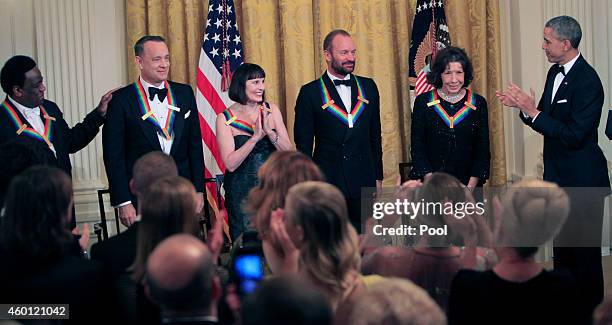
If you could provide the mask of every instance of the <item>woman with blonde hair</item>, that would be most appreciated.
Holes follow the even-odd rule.
[[[569,200],[566,192],[555,184],[539,180],[518,181],[500,200],[494,199],[494,212],[500,224],[496,231],[497,251],[500,261],[492,270],[483,272],[464,270],[459,271],[452,283],[449,307],[449,324],[485,324],[494,323],[515,324],[519,323],[542,324],[588,324],[591,310],[586,311],[578,293],[576,283],[569,273],[557,270],[551,271],[546,270],[534,259],[539,247],[549,241],[558,233],[569,214]]]
[[[342,303],[352,301],[361,293],[365,285],[359,270],[361,261],[359,253],[357,232],[349,221],[345,199],[340,191],[332,185],[322,182],[307,181],[294,186],[288,191],[285,211],[279,209],[273,212],[271,223],[271,233],[272,241],[280,244],[285,254],[284,267],[283,272],[297,272],[302,275],[323,292],[325,296],[329,299],[334,310]]]

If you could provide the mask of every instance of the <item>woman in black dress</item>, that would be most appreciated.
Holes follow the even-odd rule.
[[[290,140],[279,109],[276,105],[266,102],[264,98],[265,83],[265,72],[261,67],[255,64],[244,63],[235,71],[229,89],[229,98],[236,102],[216,117],[216,137],[220,154],[226,169],[224,183],[226,206],[229,217],[230,234],[233,241],[249,228],[249,220],[242,208],[242,203],[251,189],[257,185],[257,171],[273,151],[279,150],[292,150],[293,146]]]
[[[487,103],[484,98],[467,88],[473,79],[472,65],[464,50],[456,47],[449,47],[440,51],[434,60],[431,71],[427,75],[428,82],[437,89],[419,95],[415,100],[412,116],[411,141],[412,145],[411,152],[413,167],[409,176],[413,179],[422,179],[433,172],[445,172],[456,177],[470,189],[483,184],[489,176],[490,158]]]

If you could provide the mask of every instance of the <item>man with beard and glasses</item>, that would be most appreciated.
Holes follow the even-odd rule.
[[[357,231],[361,231],[360,222],[360,199],[362,187],[381,187],[383,176],[379,98],[379,93],[376,84],[372,79],[352,74],[355,67],[356,57],[355,45],[349,33],[338,29],[328,33],[323,42],[324,56],[327,63],[327,70],[321,77],[303,86],[300,91],[296,103],[295,114],[294,137],[297,149],[309,156],[314,160],[324,173],[328,182],[338,187],[345,197],[351,222]]]

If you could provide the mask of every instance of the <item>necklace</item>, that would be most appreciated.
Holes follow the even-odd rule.
[[[459,101],[465,94],[465,93],[464,89],[461,89],[457,94],[453,95],[450,95],[446,94],[441,88],[437,90],[439,95],[443,99],[448,102],[455,103]]]

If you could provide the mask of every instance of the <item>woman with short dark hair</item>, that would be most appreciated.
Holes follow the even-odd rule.
[[[411,139],[411,153],[413,166],[410,177],[414,179],[422,179],[433,172],[444,172],[454,176],[471,189],[484,183],[489,176],[490,158],[487,103],[485,99],[468,88],[473,78],[472,64],[464,50],[456,47],[450,47],[439,51],[427,76],[428,82],[436,88],[420,95],[415,99],[412,116]]]
[[[273,151],[279,150],[293,150],[293,145],[290,140],[280,111],[277,106],[265,101],[265,72],[261,67],[255,64],[245,63],[238,68],[233,75],[229,90],[229,98],[236,102],[216,117],[216,137],[220,154],[226,169],[224,181],[226,205],[229,216],[230,234],[233,241],[249,228],[249,222],[242,208],[242,202],[247,195],[250,189],[257,185],[257,171]]]

